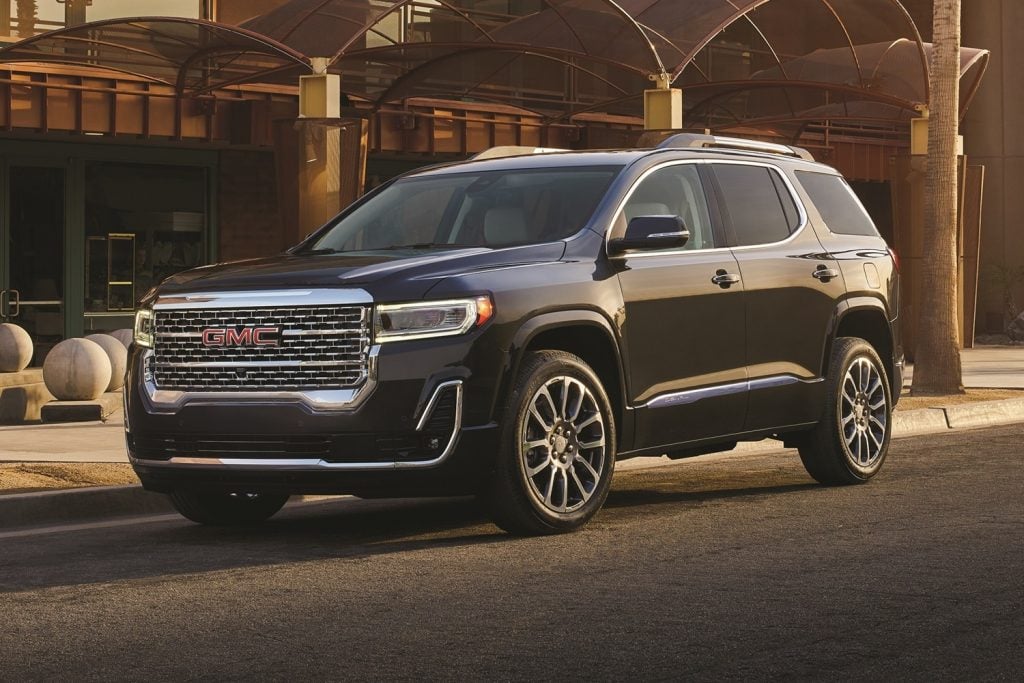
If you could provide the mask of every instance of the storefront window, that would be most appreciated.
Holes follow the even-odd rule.
[[[205,0],[147,0],[143,3],[133,0],[0,0],[0,37],[25,38],[42,32],[93,21],[143,15],[192,18],[204,18],[207,14],[205,8],[209,3]]]
[[[95,162],[86,166],[86,275],[85,309],[87,317],[124,315],[134,309],[139,298],[151,287],[172,274],[204,263],[207,243],[207,171],[201,168]],[[98,325],[87,325],[87,329],[96,329]]]

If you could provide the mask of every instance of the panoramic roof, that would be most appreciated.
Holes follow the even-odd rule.
[[[325,58],[328,70],[342,75],[342,89],[349,99],[376,105],[420,96],[508,104],[560,121],[584,112],[636,115],[642,114],[642,93],[660,75],[685,91],[686,125],[720,129],[757,123],[783,128],[821,119],[888,122],[904,121],[930,99],[927,65],[930,50],[899,0],[525,0],[497,3],[491,0],[292,0],[237,27],[196,20],[153,17],[96,22],[39,35],[0,50],[0,62],[53,62],[123,71],[175,86],[182,94],[201,94],[244,83],[294,83],[299,74],[312,72],[313,58]],[[965,49],[962,56],[963,110],[968,106],[987,65],[988,51]]]

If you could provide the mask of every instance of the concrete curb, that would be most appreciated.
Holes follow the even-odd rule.
[[[4,495],[0,496],[0,529],[5,529],[95,521],[113,517],[174,512],[167,497],[144,491],[140,485],[126,485],[79,488],[52,492],[38,492]]]
[[[139,485],[94,487],[48,492],[0,495],[0,529],[38,527],[53,524],[82,523],[117,517],[168,513],[174,510],[165,496],[144,491]],[[893,413],[893,438],[901,438],[965,429],[1024,422],[1024,398],[1019,398],[923,409]],[[699,457],[738,457],[747,453],[764,452],[783,449],[781,443],[772,439],[756,442],[741,442],[736,449]],[[617,469],[624,471],[666,466],[675,462],[662,456],[640,458],[624,461]]]

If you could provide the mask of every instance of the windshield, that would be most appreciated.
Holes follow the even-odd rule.
[[[412,249],[466,246],[479,247],[499,247],[559,240],[578,232],[587,222],[612,180],[622,167],[601,166],[471,172],[398,180],[343,217],[303,251],[345,252],[408,248]]]

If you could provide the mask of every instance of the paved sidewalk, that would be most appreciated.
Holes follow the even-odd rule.
[[[1024,346],[983,346],[972,349],[966,349],[961,352],[961,357],[964,383],[967,388],[993,388],[1024,389]],[[904,379],[904,386],[910,386],[913,374],[913,366],[908,366]]]
[[[126,463],[127,459],[124,443],[122,414],[118,410],[107,422],[0,427],[0,462],[97,462]],[[970,348],[963,352],[964,381],[968,388],[1024,388],[1024,346]],[[953,426],[948,416],[937,410],[913,411],[920,414],[910,432],[919,433],[933,423],[936,428],[946,425]],[[739,452],[781,447],[777,441],[740,444]],[[641,458],[633,462],[631,466],[644,466],[660,458]],[[913,368],[908,371],[905,385],[909,386]],[[905,411],[900,417],[910,417]]]

